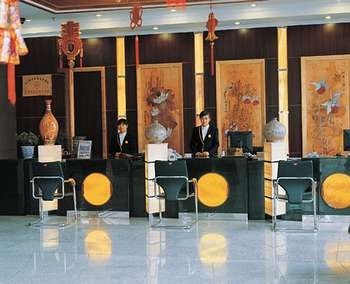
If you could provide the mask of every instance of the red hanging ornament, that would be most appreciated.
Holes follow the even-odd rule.
[[[59,65],[61,69],[63,66],[63,59],[62,57],[64,53],[67,57],[69,68],[73,68],[75,64],[75,57],[80,54],[80,67],[82,67],[83,47],[82,41],[80,38],[80,24],[72,21],[68,21],[67,23],[61,25],[61,37],[58,41],[59,49],[58,49],[60,60]]]
[[[214,76],[215,74],[215,69],[214,62],[215,64],[214,53],[214,41],[219,38],[215,35],[215,30],[218,24],[218,20],[215,17],[214,13],[212,12],[210,12],[208,17],[208,21],[207,22],[206,27],[208,30],[208,34],[206,38],[207,41],[210,41],[211,55],[211,76]]]
[[[182,8],[186,6],[186,0],[166,0],[166,3],[168,7],[182,7]]]
[[[11,104],[14,105],[16,100],[15,79],[15,65],[20,63],[19,57],[28,53],[28,51],[21,33],[21,25],[18,4],[18,0],[0,0],[0,63],[8,65],[7,71],[8,83],[8,99]]]
[[[143,9],[140,5],[136,4],[135,6],[134,4],[132,11],[130,11],[130,28],[133,30],[141,27],[142,25],[142,19]],[[136,68],[138,68],[139,64],[139,40],[138,35],[136,32],[135,41],[135,60]]]

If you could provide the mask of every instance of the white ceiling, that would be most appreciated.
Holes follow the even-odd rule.
[[[218,29],[231,29],[261,27],[282,26],[316,24],[346,22],[350,22],[350,0],[269,0],[265,2],[257,2],[255,7],[251,7],[251,3],[239,4],[223,4],[214,6],[213,9],[216,16],[219,21]],[[96,17],[97,12],[74,13],[62,14],[53,14],[31,6],[27,4],[21,3],[20,6],[21,12],[21,16],[31,20],[23,25],[23,33],[25,37],[57,36],[60,31],[60,27],[61,23],[71,20],[79,22],[82,32],[82,37],[98,37],[128,35],[136,34],[129,27],[129,12],[125,10],[105,11],[99,11],[100,17]],[[145,9],[143,16],[143,26],[138,32],[142,34],[173,32],[204,31],[209,10],[209,6],[192,6],[180,11],[172,12],[167,8]],[[330,20],[324,19],[328,14],[332,17]],[[240,25],[235,25],[236,20],[240,22]],[[154,25],[158,27],[158,30],[153,30]]]

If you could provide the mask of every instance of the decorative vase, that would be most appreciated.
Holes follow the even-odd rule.
[[[22,155],[24,159],[29,159],[34,157],[34,150],[35,146],[21,146]]]
[[[145,131],[145,135],[149,142],[152,143],[157,143],[155,144],[161,143],[171,135],[171,129],[166,129],[163,125],[158,122],[158,120],[154,120],[151,124]]]
[[[45,100],[46,107],[46,111],[43,117],[40,122],[39,126],[40,134],[44,143],[44,145],[54,145],[57,138],[59,128],[58,123],[51,110],[51,104],[52,100]]]
[[[277,120],[277,118],[275,118],[269,122],[265,125],[264,130],[263,129],[264,136],[267,142],[278,142],[283,140],[286,134],[286,129],[284,125]]]

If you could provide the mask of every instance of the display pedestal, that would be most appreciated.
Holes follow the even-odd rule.
[[[161,201],[161,206],[159,206],[159,199],[153,196],[157,193],[154,182],[155,174],[155,160],[168,161],[168,143],[163,143],[161,144],[147,144],[145,148],[145,179],[146,201],[146,212],[149,214],[161,212],[165,212],[165,201],[163,198]]]
[[[57,162],[57,161],[61,162],[62,158],[62,149],[61,145],[39,145],[38,148],[38,161],[41,163],[53,162]],[[52,201],[42,201],[43,207],[43,211],[50,211],[57,210],[58,208],[58,200],[56,199]]]
[[[264,142],[264,182],[265,214],[272,216],[273,214],[273,181],[277,180],[278,168],[278,161],[283,160],[287,160],[287,155],[286,146],[284,142]],[[278,201],[276,203],[276,215],[282,215],[286,213],[286,203]],[[278,188],[280,194],[285,194],[285,191],[280,187]]]

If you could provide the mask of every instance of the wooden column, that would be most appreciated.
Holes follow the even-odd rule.
[[[75,135],[75,121],[74,100],[74,72],[72,68],[69,68],[65,69],[60,69],[59,73],[60,72],[64,73],[66,78],[65,83],[65,108],[66,118],[65,120],[66,126],[67,144],[67,148],[72,152],[73,150],[73,146],[72,139]]]
[[[282,27],[278,29],[278,69],[279,91],[279,120],[286,128],[286,136],[284,141],[286,148],[288,154],[289,152],[289,121],[288,98],[288,62],[287,39],[287,27]]]
[[[125,38],[123,37],[117,37],[116,40],[116,54],[117,86],[117,116],[120,117],[126,117],[126,85],[125,78],[126,74],[125,67]]]
[[[204,66],[203,43],[203,33],[195,33],[194,36],[194,43],[195,65],[195,104],[196,122],[199,123],[199,114],[203,109],[204,111]]]
[[[16,108],[11,105],[8,100],[7,75],[7,65],[0,65],[0,137],[1,135],[0,144],[0,159],[17,159],[16,133]]]

